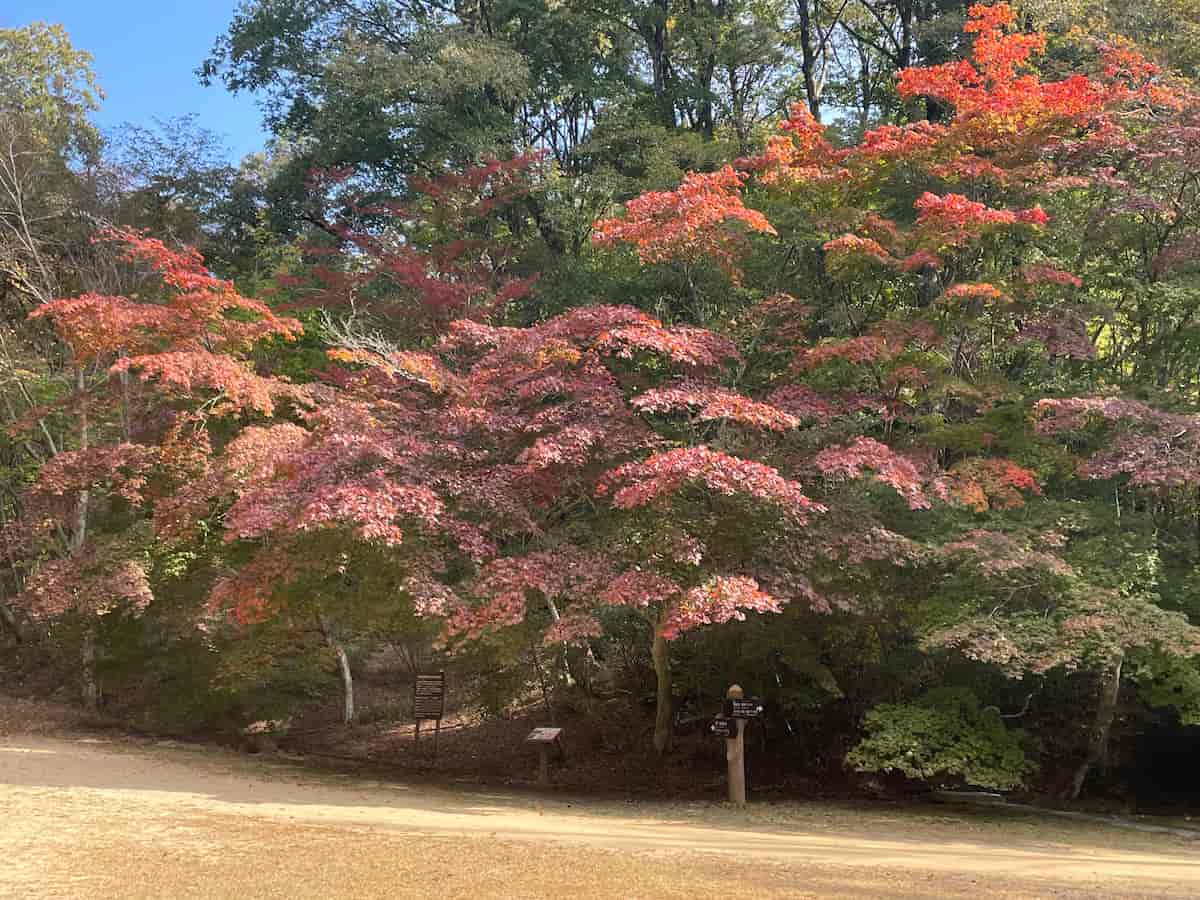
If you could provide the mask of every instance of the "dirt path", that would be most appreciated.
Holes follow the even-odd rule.
[[[820,806],[758,806],[742,811],[706,804],[691,805],[598,803],[356,780],[204,749],[95,739],[0,736],[0,896],[29,897],[636,897],[966,897],[1200,896],[1200,842],[1074,826],[918,812],[858,812]]]

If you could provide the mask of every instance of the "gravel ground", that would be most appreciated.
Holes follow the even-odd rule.
[[[1074,824],[923,811],[863,811],[818,805],[759,805],[743,811],[711,803],[628,803],[362,780],[196,746],[81,734],[24,734],[10,725],[0,744],[0,896],[84,898],[299,898],[384,897],[495,898],[826,897],[1194,897],[1200,895],[1200,844],[1180,838],[1124,832]]]

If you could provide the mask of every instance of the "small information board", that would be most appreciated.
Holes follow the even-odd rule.
[[[436,761],[441,722],[445,709],[446,688],[445,671],[435,673],[417,674],[414,686],[413,712],[414,716],[414,747],[419,743],[421,724],[422,720],[435,720],[434,744],[433,753]]]
[[[536,746],[539,752],[539,772],[538,783],[543,786],[550,786],[550,777],[549,772],[551,747],[555,750],[561,763],[565,756],[560,739],[563,729],[559,727],[537,727],[530,732],[525,741]]]
[[[563,730],[564,729],[555,727],[539,727],[532,730],[530,734],[527,736],[526,741],[532,743],[552,743],[557,742]]]
[[[710,721],[708,727],[708,732],[712,735],[727,738],[734,738],[737,734],[737,727],[734,719],[723,716],[717,716]]]
[[[764,708],[760,700],[749,698],[732,698],[725,701],[725,715],[737,719],[753,719],[762,717]]]
[[[446,690],[445,672],[437,673],[417,675],[414,687],[414,700],[413,707],[415,720],[439,720],[444,717]]]

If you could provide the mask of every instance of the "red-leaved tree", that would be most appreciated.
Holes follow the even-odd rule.
[[[115,248],[118,262],[140,272],[139,297],[90,294],[53,300],[34,310],[31,318],[48,320],[68,352],[72,387],[59,405],[70,414],[75,433],[61,442],[24,494],[20,519],[7,530],[8,551],[24,581],[17,603],[37,621],[74,613],[84,622],[85,696],[91,706],[98,700],[94,671],[94,621],[117,608],[143,610],[152,598],[146,562],[153,535],[142,523],[155,498],[205,471],[209,446],[207,423],[211,417],[270,416],[280,402],[308,404],[309,391],[254,370],[250,352],[264,339],[292,340],[301,332],[297,321],[278,317],[262,304],[239,295],[231,283],[212,276],[195,250],[173,250],[158,240],[131,231],[107,230],[96,239]],[[43,427],[52,409],[39,409],[29,427]],[[142,382],[153,382],[153,390],[143,390]]]

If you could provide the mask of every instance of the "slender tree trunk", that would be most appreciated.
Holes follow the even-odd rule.
[[[1109,738],[1117,707],[1123,661],[1123,654],[1117,657],[1106,674],[1101,686],[1099,702],[1091,730],[1087,755],[1074,774],[1070,788],[1069,798],[1073,800],[1078,798],[1088,775],[1093,768],[1107,770]]]
[[[14,614],[6,602],[0,601],[0,621],[13,636],[17,643],[23,643],[23,634]]]
[[[344,648],[341,644],[334,642],[333,649],[338,662],[343,691],[343,724],[350,724],[355,720],[355,714],[354,685],[347,654]]]
[[[699,76],[702,96],[699,106],[698,128],[706,139],[713,140],[715,133],[715,125],[713,81],[716,71],[716,65],[717,61],[715,55],[710,54],[706,59]]]
[[[727,66],[726,71],[731,109],[732,123],[738,142],[738,152],[742,155],[748,154],[750,147],[750,127],[747,121],[746,103],[744,97],[744,90],[739,87],[736,68],[732,66]]]
[[[90,495],[87,490],[82,490],[78,496],[74,528],[71,538],[70,552],[73,554],[81,551],[86,541]],[[84,392],[86,386],[83,368],[77,368],[75,374],[76,391],[79,397],[79,449],[85,452],[89,447],[89,420],[87,402]]]
[[[715,132],[715,94],[713,88],[713,83],[717,68],[717,52],[718,42],[713,42],[697,47],[697,55],[704,60],[697,74],[697,81],[701,93],[698,104],[697,126],[706,139],[713,139]],[[717,18],[723,22],[728,19],[728,10],[725,0],[718,0],[714,9]],[[697,10],[697,0],[691,0],[691,11],[695,14]]]
[[[323,636],[328,646],[335,656],[338,666],[343,695],[343,706],[342,719],[344,725],[353,723],[355,715],[354,684],[347,653],[343,645],[336,638],[323,615],[318,612],[318,623]]]
[[[84,624],[81,653],[82,700],[85,708],[95,713],[99,706],[99,689],[96,670],[96,623],[91,610],[83,610],[84,615],[93,617]],[[88,526],[90,495],[87,490],[82,490],[77,500],[74,526],[70,538],[69,552],[73,555],[81,553],[86,542]],[[79,450],[88,450],[90,436],[87,400],[84,394],[86,384],[83,368],[77,368],[75,372],[75,385],[79,400]]]
[[[99,707],[99,690],[96,669],[96,640],[95,625],[91,623],[86,623],[82,637],[81,656],[82,700],[85,708],[90,712],[97,712]]]
[[[559,644],[558,661],[567,684],[571,686],[577,684],[582,685],[586,693],[590,695],[590,679],[588,675],[587,666],[598,666],[590,645],[584,644],[584,658],[582,668],[578,663],[578,658],[573,658],[568,652],[566,646]],[[558,623],[561,619],[561,614],[552,598],[546,597],[546,605],[553,622]]]
[[[653,742],[656,752],[662,755],[670,745],[671,731],[672,702],[668,644],[662,633],[661,622],[655,629],[651,655],[653,660],[656,677],[656,716]]]
[[[801,64],[807,104],[812,115],[816,121],[821,122],[820,93],[816,74],[819,50],[814,43],[814,26],[812,21],[809,0],[795,0],[799,22],[801,53]]]
[[[130,443],[132,439],[132,412],[130,378],[129,369],[122,369],[119,374],[119,380],[121,395],[121,420],[122,438],[125,443]]]
[[[652,12],[644,30],[643,35],[647,41],[651,63],[653,86],[653,93],[660,123],[667,128],[673,130],[677,124],[672,78],[672,67],[669,40],[668,20],[669,16],[669,0],[654,0]]]
[[[871,57],[864,46],[856,42],[860,65],[859,72],[861,96],[860,127],[864,132],[868,129],[870,122],[870,114],[872,106],[873,92],[871,81]]]
[[[556,725],[556,719],[544,670],[541,664],[537,649],[537,642],[531,635],[530,644],[531,660],[540,685],[545,710],[551,725]]]
[[[900,20],[901,35],[899,52],[896,60],[898,69],[908,68],[913,63],[914,33],[914,21],[916,17],[916,0],[909,1],[898,6],[898,12]]]
[[[573,686],[576,682],[575,674],[569,661],[565,646],[559,645],[557,656],[557,662],[562,671],[563,676],[568,686]],[[553,599],[547,596],[546,599],[547,608],[554,623],[561,621],[561,616]]]

